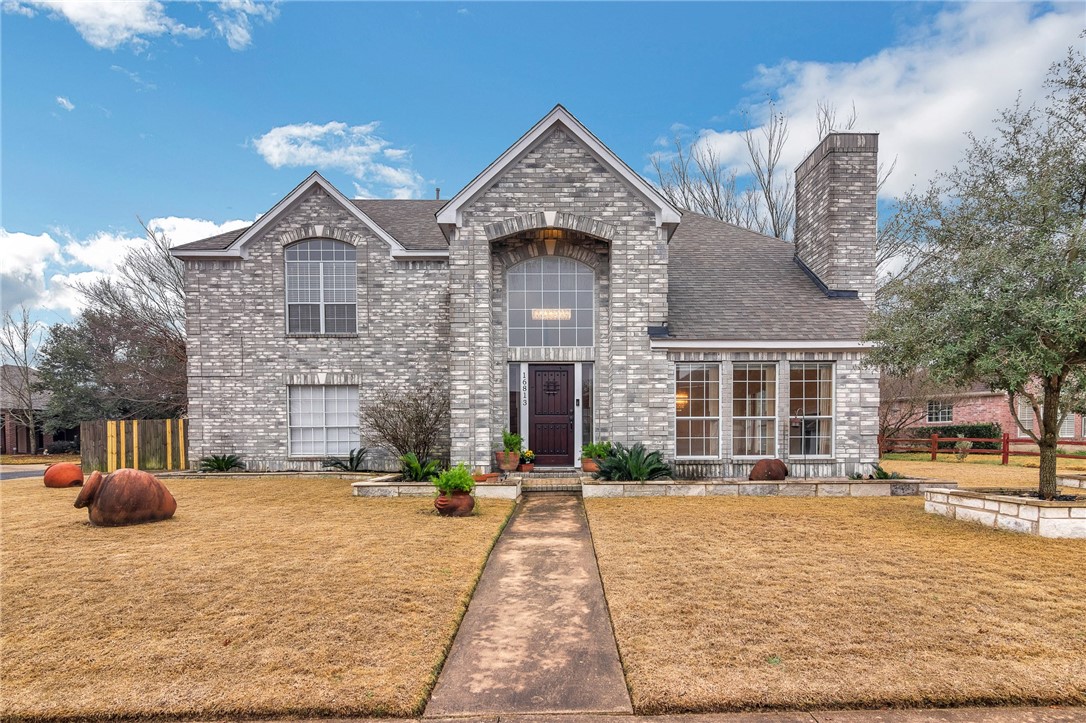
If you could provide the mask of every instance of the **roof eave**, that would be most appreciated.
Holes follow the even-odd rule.
[[[664,350],[740,351],[786,351],[790,350],[813,351],[866,351],[873,347],[873,343],[854,339],[832,340],[786,340],[730,339],[688,339],[667,338],[663,339],[650,339],[650,348]]]

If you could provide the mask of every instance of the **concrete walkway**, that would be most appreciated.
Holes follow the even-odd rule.
[[[47,464],[30,464],[28,465],[4,465],[0,466],[0,480],[17,479],[35,477],[41,477],[49,465]]]
[[[632,709],[609,618],[591,538],[581,500],[572,494],[527,495],[491,554],[425,712],[425,718],[495,714],[540,713],[632,713]]]

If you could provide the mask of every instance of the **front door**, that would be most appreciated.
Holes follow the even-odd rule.
[[[575,457],[574,442],[574,423],[575,419],[574,398],[574,365],[529,365],[529,442],[536,455],[535,463],[542,466],[573,466]]]

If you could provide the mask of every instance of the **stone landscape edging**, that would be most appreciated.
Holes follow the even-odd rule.
[[[888,480],[852,480],[845,478],[808,479],[788,478],[782,481],[755,481],[739,479],[700,480],[695,482],[671,481],[650,482],[608,481],[597,480],[582,484],[582,495],[586,498],[606,498],[652,496],[767,496],[834,497],[915,496],[930,488],[955,488],[956,483],[939,480],[912,478]]]
[[[1035,499],[1007,494],[1005,490],[962,490],[946,488],[935,488],[924,491],[926,512],[1009,531],[1049,538],[1074,539],[1086,539],[1086,500],[1070,501],[1055,501]]]
[[[352,495],[363,497],[433,497],[436,493],[436,488],[429,482],[405,482],[400,474],[391,474],[371,479],[352,483]],[[521,484],[519,480],[478,482],[473,493],[476,498],[503,499],[515,500],[521,495]]]

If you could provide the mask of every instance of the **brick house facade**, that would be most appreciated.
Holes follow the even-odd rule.
[[[947,425],[996,423],[1013,437],[1024,437],[1011,412],[1006,393],[984,389],[974,389],[958,394],[934,398],[928,401],[927,415],[906,428],[949,426]],[[1086,419],[1082,414],[1068,414],[1060,430],[1060,439],[1086,439]],[[1020,405],[1018,412],[1023,422],[1030,421],[1034,432],[1039,434],[1039,424],[1028,405]],[[898,400],[885,400],[886,404],[892,405]]]
[[[759,457],[781,457],[802,476],[835,476],[864,470],[877,459],[878,374],[863,367],[862,331],[874,290],[876,134],[830,134],[797,170],[797,244],[793,245],[676,208],[559,105],[449,201],[349,200],[316,172],[250,227],[175,248],[173,254],[185,262],[189,347],[190,456],[238,452],[252,469],[317,469],[323,457],[372,444],[358,416],[377,390],[405,390],[430,379],[448,380],[451,422],[443,446],[452,462],[489,470],[504,428],[519,431],[544,466],[567,467],[579,464],[581,443],[603,439],[661,449],[684,476],[744,476]],[[371,462],[392,469],[397,461],[376,451]]]

